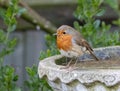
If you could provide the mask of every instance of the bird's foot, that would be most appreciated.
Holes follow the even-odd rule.
[[[74,65],[69,65],[60,67],[60,69],[65,69],[70,72],[79,68],[77,67],[73,64]]]
[[[60,69],[67,69],[71,66],[69,65],[64,66],[60,67]]]
[[[60,69],[66,69],[70,67],[72,60],[73,59],[71,59],[66,66],[60,67]]]
[[[72,65],[67,69],[70,71],[72,71],[78,69],[79,67],[74,66],[76,65]]]

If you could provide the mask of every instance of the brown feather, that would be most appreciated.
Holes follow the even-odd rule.
[[[81,42],[82,46],[86,47],[86,48],[94,58],[98,61],[99,60],[95,55],[93,52],[93,50],[86,40],[82,39],[82,44]]]
[[[94,58],[98,61],[99,60],[95,55],[93,52],[93,50],[86,40],[85,40],[79,32],[75,30],[75,33],[73,30],[74,33],[71,34],[75,37],[74,38],[75,42],[80,46],[86,47],[86,48]]]

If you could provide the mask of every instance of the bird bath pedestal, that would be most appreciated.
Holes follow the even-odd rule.
[[[70,71],[69,71],[66,69],[61,69],[59,68],[63,65],[57,64],[56,60],[57,61],[62,62],[62,60],[57,60],[62,58],[62,56],[60,55],[52,56],[40,61],[38,69],[39,76],[40,78],[45,77],[47,78],[49,84],[52,88],[55,91],[120,91],[120,46],[110,46],[112,47],[108,47],[98,48],[94,49],[96,56],[100,59],[102,60],[98,61],[93,61],[95,60],[90,61],[89,59],[90,55],[83,55],[82,59],[86,59],[88,61],[81,61],[76,65],[78,68],[74,70]]]

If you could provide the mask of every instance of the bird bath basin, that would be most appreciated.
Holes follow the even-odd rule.
[[[64,65],[60,64],[65,62],[65,61],[61,55],[56,55],[45,59],[40,61],[39,63],[38,70],[39,76],[40,78],[45,77],[48,81],[49,85],[51,86],[54,91],[120,91],[120,46],[112,46],[110,47],[95,48],[95,50],[94,48],[95,54],[100,60],[101,61],[97,61],[91,60],[91,56],[87,54],[86,54],[79,58],[83,60],[86,59],[86,61],[79,61],[76,66],[78,67],[78,68],[72,71],[68,71],[67,69],[59,69]]]

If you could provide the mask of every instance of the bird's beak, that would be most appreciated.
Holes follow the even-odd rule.
[[[56,33],[52,34],[55,36],[58,34]]]

